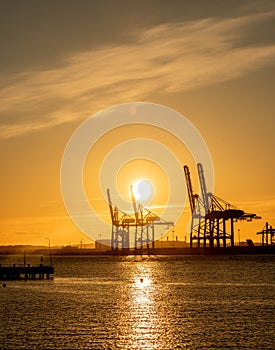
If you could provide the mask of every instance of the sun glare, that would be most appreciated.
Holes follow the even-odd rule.
[[[150,181],[149,181],[145,179],[140,179],[142,180],[138,180],[133,183],[133,194],[136,200],[141,202],[146,201],[152,198],[153,194],[153,187]]]
[[[138,278],[140,279],[136,279],[135,283],[136,287],[140,288],[144,288],[150,286],[151,282],[151,280],[147,278]]]

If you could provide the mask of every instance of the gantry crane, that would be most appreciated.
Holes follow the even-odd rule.
[[[115,206],[114,207],[112,203],[109,189],[107,189],[107,193],[111,218],[112,225],[111,248],[113,250],[117,250],[120,248],[124,249],[129,249],[130,245],[130,226],[135,226],[135,219],[129,215],[121,211]]]
[[[211,193],[207,192],[206,184],[202,164],[198,163],[197,166],[201,190],[202,200],[198,195],[193,193],[191,179],[189,169],[187,165],[184,166],[187,187],[192,217],[190,233],[190,246],[192,247],[195,241],[198,247],[200,247],[202,241],[205,248],[208,244],[211,248],[215,245],[220,248],[222,242],[223,247],[226,247],[227,240],[229,240],[232,247],[234,246],[234,222],[240,219],[249,221],[260,218],[254,214],[250,214],[243,211]]]
[[[132,201],[135,217],[135,249],[142,249],[145,245],[149,250],[150,246],[154,249],[155,231],[155,226],[162,225],[166,225],[168,228],[174,225],[175,223],[166,221],[161,218],[149,210],[143,207],[141,203],[137,203],[136,199],[133,193],[133,186],[130,187]]]
[[[257,234],[262,236],[261,239],[261,245],[264,246],[274,246],[275,244],[275,230],[267,221],[265,225],[265,226],[262,231],[258,232],[257,233]]]

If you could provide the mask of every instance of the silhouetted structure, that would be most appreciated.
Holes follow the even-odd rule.
[[[275,229],[270,225],[266,222],[265,226],[261,232],[257,232],[257,234],[262,236],[261,239],[261,245],[264,246],[270,246],[275,245]]]
[[[136,199],[133,193],[133,188],[131,185],[131,194],[133,207],[135,215],[135,249],[142,249],[145,245],[149,250],[150,246],[154,249],[155,233],[155,226],[164,225],[168,227],[168,228],[174,225],[174,223],[165,221],[149,210],[145,208],[139,203],[136,202]]]
[[[0,280],[13,280],[26,279],[24,280],[31,279],[39,279],[41,280],[45,278],[48,279],[50,278],[50,275],[54,273],[54,268],[51,266],[45,266],[42,264],[38,265],[40,266],[20,265],[16,265],[14,264],[10,266],[1,266],[0,264]]]
[[[198,163],[197,166],[201,190],[201,199],[198,194],[194,194],[189,169],[187,165],[184,166],[184,170],[185,174],[189,200],[192,217],[191,221],[190,240],[190,247],[192,247],[196,241],[198,247],[200,247],[202,242],[204,248],[207,246],[213,248],[215,244],[218,248],[222,245],[226,247],[228,239],[232,248],[234,245],[234,222],[240,219],[244,219],[250,221],[254,218],[260,218],[253,214],[248,214],[213,194],[207,192],[205,179],[202,164]]]
[[[135,241],[135,249],[142,249],[143,247],[150,248],[154,249],[155,231],[155,226],[164,225],[168,227],[175,225],[173,222],[169,222],[162,219],[155,214],[149,210],[145,208],[139,203],[137,204],[136,200],[133,194],[132,187],[131,188],[131,193],[133,206],[134,210],[135,218],[132,217],[126,213],[121,211],[115,206],[112,203],[109,189],[107,189],[107,193],[112,224],[111,247],[112,250],[117,250],[121,248],[123,250],[128,250],[130,247],[130,228],[133,227],[135,228],[135,235],[134,233]]]
[[[135,225],[135,219],[123,212],[118,210],[118,208],[112,204],[110,193],[110,189],[107,189],[107,194],[109,203],[109,207],[111,218],[112,226],[111,247],[112,251],[114,249],[118,250],[120,248],[125,249],[129,249],[130,241],[130,226]]]

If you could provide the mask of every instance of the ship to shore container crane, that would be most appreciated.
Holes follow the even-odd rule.
[[[190,240],[190,247],[193,247],[194,243],[197,243],[197,247],[200,247],[203,243],[203,247],[210,246],[208,247],[221,246],[226,247],[228,239],[232,248],[234,245],[234,223],[238,220],[245,220],[249,221],[260,218],[254,214],[248,214],[224,200],[207,191],[203,168],[202,164],[198,162],[197,167],[201,191],[201,199],[198,194],[194,194],[192,186],[189,168],[185,164],[184,169],[189,200],[192,217],[191,219]]]
[[[107,193],[111,218],[112,225],[111,244],[111,249],[114,250],[122,249],[124,250],[129,249],[130,245],[130,226],[135,225],[135,219],[129,215],[121,211],[115,206],[114,207],[112,203],[109,189],[107,189]]]
[[[267,221],[262,231],[258,232],[257,231],[257,235],[261,235],[261,245],[264,246],[274,246],[275,244],[275,230]]]
[[[136,199],[133,193],[133,186],[130,187],[132,201],[135,217],[135,249],[142,249],[145,245],[145,247],[154,249],[155,233],[155,226],[164,225],[170,227],[175,224],[172,222],[168,222],[162,219],[158,216],[149,210],[145,208],[139,203],[137,203]]]
[[[115,206],[113,204],[111,200],[110,190],[107,188],[107,194],[110,214],[111,216],[112,227],[111,242],[111,249],[114,250],[123,249],[121,250],[129,249],[130,245],[130,231],[131,227],[135,228],[135,249],[142,249],[145,247],[154,249],[155,231],[155,226],[161,225],[165,225],[169,228],[175,224],[164,220],[149,210],[145,208],[139,203],[137,203],[133,194],[132,185],[130,189],[131,193],[131,197],[134,210],[135,218],[120,210]]]

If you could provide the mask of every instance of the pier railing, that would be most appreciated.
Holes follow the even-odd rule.
[[[50,279],[51,275],[55,272],[53,266],[46,266],[42,264],[38,265],[39,266],[34,266],[19,264],[14,264],[12,265],[7,266],[3,265],[0,265],[0,280],[15,280],[24,279],[26,280],[31,279],[33,280],[38,279],[42,280],[46,278],[46,279]]]

